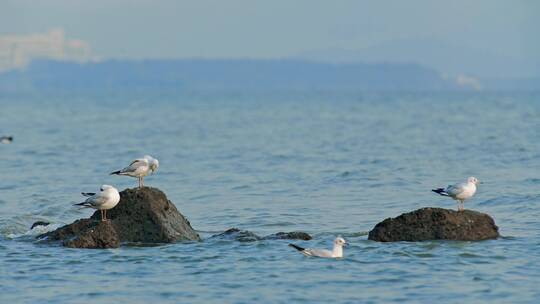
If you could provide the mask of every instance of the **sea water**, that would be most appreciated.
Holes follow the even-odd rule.
[[[14,135],[14,143],[0,146],[0,303],[321,303],[439,302],[538,303],[540,296],[540,93],[406,93],[383,93],[344,91],[238,92],[183,92],[146,90],[105,92],[90,91],[48,92],[34,91],[0,95],[0,135]],[[197,242],[100,250],[72,249],[36,242],[35,235],[92,214],[92,210],[74,208],[72,204],[82,201],[80,191],[96,191],[101,184],[111,184],[122,190],[136,185],[136,179],[107,175],[146,153],[160,159],[158,174],[145,178],[145,184],[162,189],[204,239],[234,226],[262,235],[285,231],[306,231],[315,238],[310,241],[267,240],[249,243],[213,238]],[[381,220],[426,206],[456,209],[455,201],[431,193],[432,188],[463,181],[472,175],[484,182],[465,207],[492,215],[500,229],[500,239],[476,242],[441,241],[380,243],[366,240],[368,231]],[[337,234],[349,240],[344,259],[330,260],[304,257],[287,244],[292,242],[305,247],[330,248]],[[52,227],[28,228],[37,220],[52,222]]]

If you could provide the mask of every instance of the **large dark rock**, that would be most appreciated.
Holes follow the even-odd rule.
[[[474,241],[479,240],[494,239],[499,236],[498,229],[494,221],[489,215],[471,210],[457,211],[439,208],[422,208],[409,213],[405,213],[395,218],[389,218],[377,224],[369,233],[368,239],[382,242],[405,241],[444,240],[453,240]]]
[[[237,228],[230,228],[224,232],[212,236],[211,238],[219,238],[239,241],[240,242],[250,242],[264,240],[290,239],[305,240],[311,240],[312,238],[310,235],[304,232],[297,231],[293,232],[280,232],[263,237],[261,237],[250,231],[246,230],[241,230]]]
[[[82,219],[51,232],[38,236],[39,239],[50,241],[61,241],[64,246],[79,248],[113,248],[118,247],[123,243],[168,243],[186,240],[199,241],[200,237],[193,229],[188,221],[167,198],[163,192],[155,188],[145,187],[141,189],[126,189],[120,193],[121,199],[117,206],[107,212],[108,222],[100,222],[101,216],[98,210],[88,219]]]

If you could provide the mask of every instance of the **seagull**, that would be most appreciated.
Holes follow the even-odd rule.
[[[13,136],[1,136],[0,139],[0,143],[4,144],[8,144],[12,143],[13,139]]]
[[[432,191],[441,195],[442,196],[447,196],[452,198],[458,202],[458,211],[464,211],[464,201],[472,197],[475,193],[477,189],[477,185],[481,182],[477,178],[473,177],[469,177],[466,183],[461,183],[450,185],[445,188],[441,188],[433,189]]]
[[[332,251],[324,249],[319,249],[303,248],[294,244],[290,244],[288,245],[296,249],[306,256],[309,256],[325,258],[343,258],[343,246],[347,246],[348,244],[344,238],[338,236],[334,241],[334,246]]]
[[[159,166],[159,161],[156,159],[146,154],[143,158],[139,158],[132,161],[129,166],[117,171],[110,173],[110,175],[122,175],[134,177],[137,177],[139,181],[139,188],[143,188],[144,177],[150,174],[154,174],[157,170]]]
[[[87,198],[84,202],[73,205],[79,206],[97,209],[101,211],[101,221],[103,222],[107,221],[106,214],[107,210],[113,208],[117,205],[120,200],[120,195],[118,191],[115,187],[108,185],[102,185],[99,193],[84,193],[86,192],[80,193]]]

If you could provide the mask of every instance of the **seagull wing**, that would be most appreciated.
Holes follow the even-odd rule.
[[[136,159],[128,166],[124,168],[119,172],[122,173],[131,173],[135,172],[140,168],[144,166],[148,166],[148,160],[144,159]]]
[[[333,257],[332,252],[332,251],[324,249],[312,249],[308,248],[301,252],[307,256],[321,257],[325,258],[329,258]]]
[[[458,183],[460,184],[449,185],[446,189],[445,191],[451,196],[456,196],[460,194],[465,191],[465,188],[466,184],[462,183]]]
[[[98,208],[107,202],[107,197],[105,193],[103,192],[99,192],[92,196],[88,197],[89,198],[85,200],[84,205],[87,206],[92,207],[97,209]]]

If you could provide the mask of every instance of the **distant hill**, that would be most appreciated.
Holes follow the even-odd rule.
[[[531,59],[511,57],[500,54],[495,50],[488,51],[472,49],[465,46],[458,46],[431,39],[399,39],[359,49],[352,49],[348,50],[336,48],[336,49],[315,50],[298,54],[297,58],[307,59],[317,62],[350,63],[362,62],[369,63],[384,62],[388,60],[395,63],[402,63],[411,62],[430,67],[449,75],[474,75],[481,78],[521,78],[537,76],[540,67],[540,63]]]
[[[349,89],[383,91],[392,90],[446,90],[467,89],[466,85],[459,86],[456,82],[445,79],[435,70],[415,64],[344,64],[320,63],[296,60],[206,60],[163,60],[125,61],[111,60],[89,63],[78,63],[43,60],[33,62],[25,71],[13,71],[0,74],[0,90],[65,89],[69,90],[86,89],[165,88],[187,89]]]

